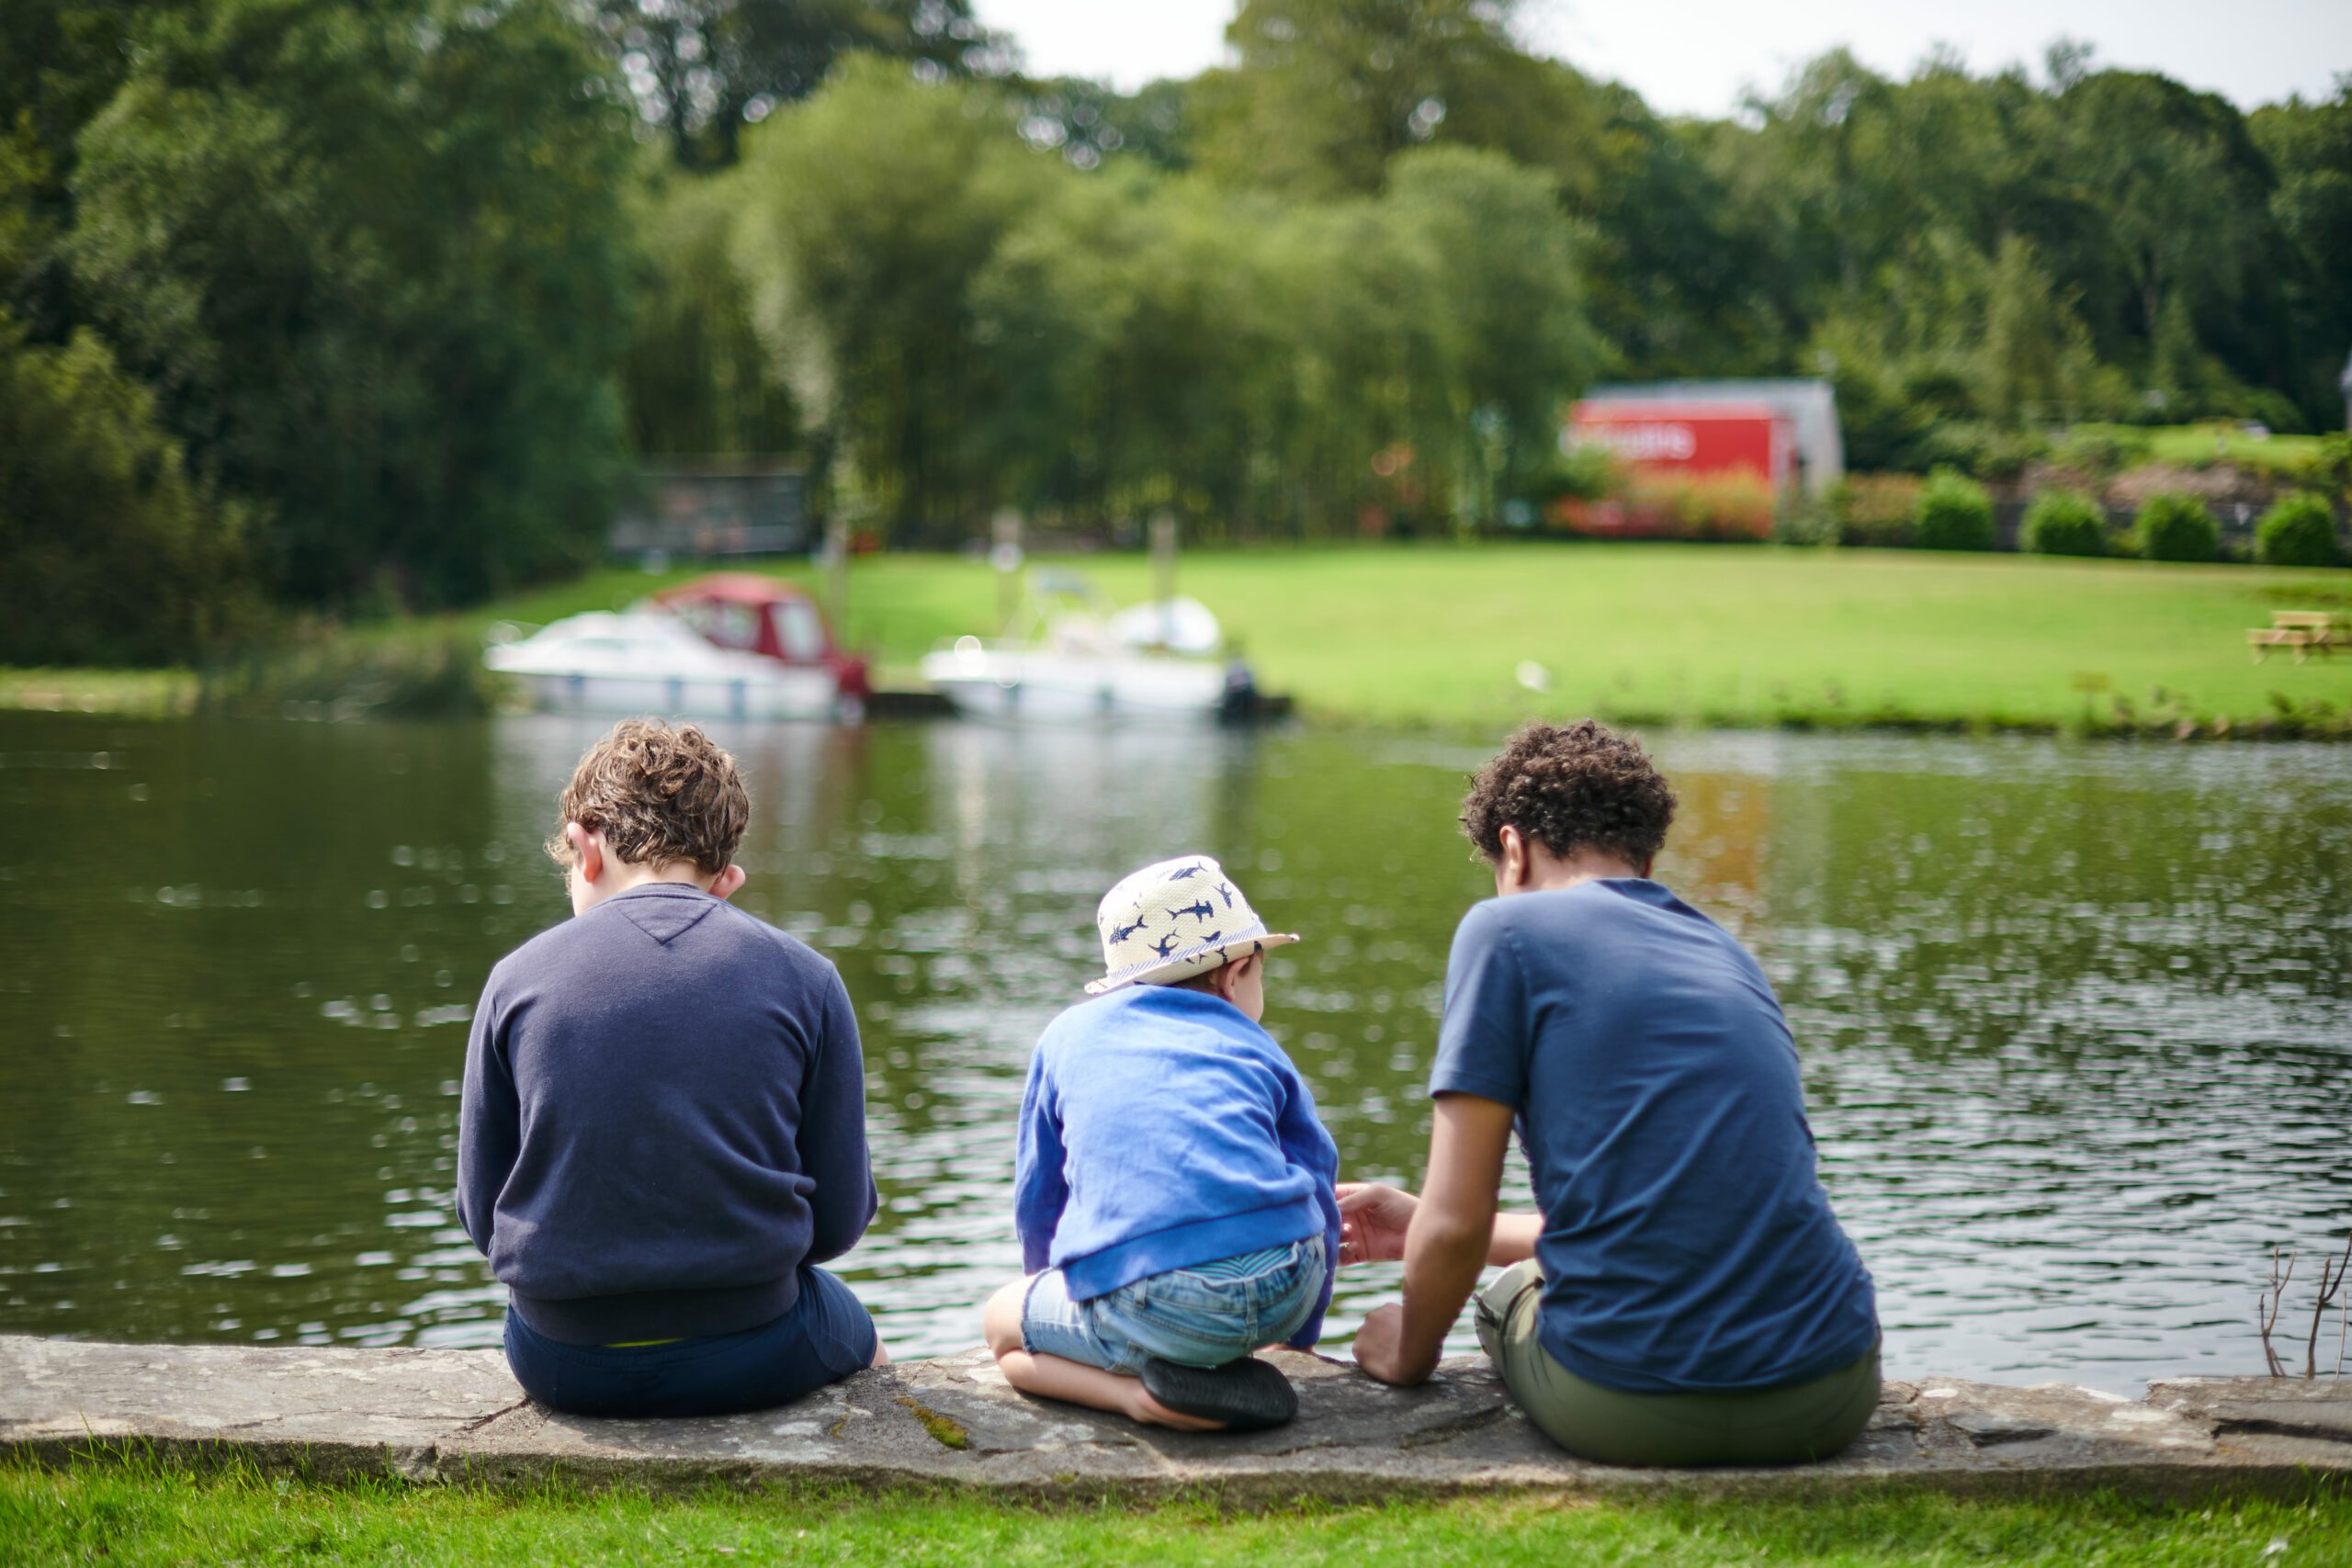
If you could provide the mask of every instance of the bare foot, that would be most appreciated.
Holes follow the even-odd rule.
[[[1183,1415],[1171,1410],[1154,1398],[1143,1386],[1139,1380],[1133,1380],[1133,1387],[1128,1393],[1126,1414],[1138,1423],[1162,1426],[1180,1431],[1211,1431],[1223,1429],[1224,1422]]]

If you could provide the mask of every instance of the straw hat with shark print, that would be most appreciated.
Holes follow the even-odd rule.
[[[1204,855],[1187,855],[1148,865],[1125,877],[1102,897],[1096,917],[1104,955],[1106,975],[1086,986],[1088,994],[1099,995],[1134,984],[1171,985],[1205,974],[1227,963],[1299,939],[1296,934],[1271,934],[1216,860]]]

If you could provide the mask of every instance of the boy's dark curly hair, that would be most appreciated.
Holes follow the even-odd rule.
[[[1466,835],[1490,863],[1501,861],[1501,828],[1510,826],[1563,858],[1587,847],[1620,855],[1636,866],[1645,865],[1661,851],[1676,808],[1676,796],[1638,742],[1589,718],[1566,727],[1530,722],[1476,776],[1459,818]]]
[[[560,866],[571,867],[574,853],[563,836],[563,824],[573,821],[604,833],[613,854],[632,865],[687,862],[706,875],[716,875],[730,864],[749,824],[749,798],[732,757],[692,722],[673,726],[657,717],[624,719],[583,755],[560,802],[557,829],[544,847]]]

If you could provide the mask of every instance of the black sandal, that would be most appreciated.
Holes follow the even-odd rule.
[[[1138,1373],[1148,1393],[1170,1411],[1193,1417],[1222,1422],[1225,1431],[1244,1432],[1271,1428],[1290,1422],[1297,1413],[1297,1395],[1286,1377],[1270,1363],[1248,1357],[1213,1368],[1199,1368],[1148,1357]]]

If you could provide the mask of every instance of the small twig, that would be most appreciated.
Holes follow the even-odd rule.
[[[2344,1254],[2331,1265],[2331,1259],[2322,1257],[2322,1275],[2311,1331],[2308,1337],[2305,1379],[2316,1378],[2316,1348],[2326,1306],[2333,1304],[2342,1291],[2347,1273],[2352,1271],[2352,1233],[2347,1233]],[[2340,1329],[2338,1366],[2340,1370],[2343,1336]]]
[[[2258,1295],[2256,1313],[2257,1329],[2270,1376],[2283,1379],[2287,1374],[2274,1347],[2272,1335],[2280,1312],[2287,1285],[2291,1280],[2297,1257],[2290,1252],[2286,1255],[2283,1273],[2280,1268],[2280,1250],[2274,1245],[2270,1286],[2267,1295]]]

